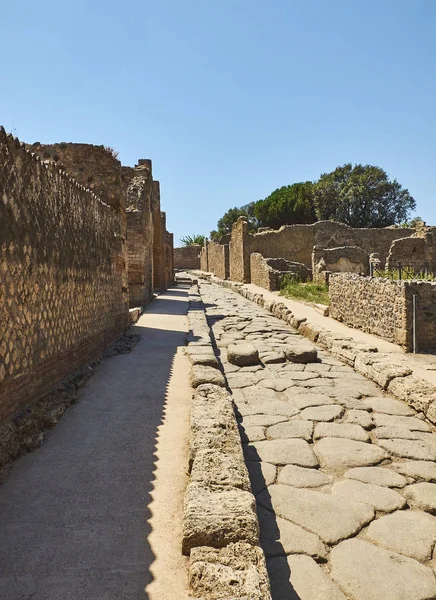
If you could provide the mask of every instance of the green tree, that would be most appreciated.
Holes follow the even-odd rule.
[[[410,212],[416,208],[416,202],[407,189],[403,189],[397,180],[390,181],[384,170],[376,166],[348,163],[336,168],[333,172],[321,175],[320,179],[314,185],[313,192],[315,210],[318,220],[332,220],[342,222],[354,227],[384,227],[407,221]]]
[[[300,182],[292,185],[284,186],[276,190],[263,200],[258,201],[254,206],[254,213],[260,226],[275,228],[285,225],[301,223],[312,223],[316,221],[316,217],[313,204],[313,186],[312,182]]]
[[[257,228],[257,220],[254,213],[255,202],[252,202],[239,208],[235,207],[228,210],[219,220],[217,224],[217,230],[212,231],[210,234],[210,239],[218,239],[222,236],[231,233],[232,225],[241,216],[246,216],[248,220],[249,231],[255,231]]]
[[[188,235],[181,238],[181,242],[183,247],[194,245],[198,244],[203,246],[205,241],[206,237],[205,235],[198,234],[194,234],[192,235]]]

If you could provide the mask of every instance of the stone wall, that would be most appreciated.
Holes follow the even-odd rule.
[[[426,228],[426,230],[418,232],[414,236],[402,238],[394,241],[391,246],[386,263],[386,268],[390,270],[397,269],[399,262],[404,266],[412,267],[418,270],[426,267],[431,272],[436,273],[436,258],[434,232],[436,228]]]
[[[127,247],[128,269],[129,303],[131,308],[145,306],[153,297],[152,273],[153,251],[153,226],[151,206],[152,194],[152,165],[150,160],[140,159],[136,168],[123,167],[123,177],[127,191]]]
[[[296,277],[303,282],[310,278],[310,270],[302,264],[289,261],[284,259],[270,258],[265,258],[259,253],[252,253],[250,257],[251,283],[269,290],[275,291],[280,289],[282,281],[287,276]]]
[[[436,350],[436,282],[424,281],[404,281],[406,297],[406,308],[409,326],[412,330],[413,316],[413,296],[416,295],[416,328],[417,350]],[[409,340],[408,349],[412,350],[412,340]]]
[[[201,269],[200,258],[200,254],[202,250],[202,246],[198,244],[188,246],[176,248],[174,250],[174,263],[175,269],[186,270],[197,269]]]
[[[111,156],[104,162],[114,179],[106,189],[102,180],[94,181],[115,205],[112,209],[70,177],[50,161],[46,164],[26,150],[25,146],[0,129],[0,398],[0,419],[4,419],[48,391],[66,376],[95,357],[126,328],[129,322],[125,283],[126,277],[123,272],[121,234],[122,229],[121,208],[125,198],[118,187],[122,174]]]
[[[250,249],[249,244],[248,223],[246,217],[239,217],[232,227],[231,238],[229,245],[230,269],[230,278],[232,281],[245,282],[250,282],[250,254],[256,250]]]
[[[164,237],[164,269],[165,285],[165,289],[167,289],[173,285],[174,281],[174,251],[173,234],[168,232],[165,228]]]
[[[369,275],[369,256],[367,252],[361,248],[354,246],[345,246],[337,248],[323,248],[320,246],[314,246],[312,254],[312,267],[313,281],[321,283],[328,283],[330,273],[335,272],[343,272],[356,273],[364,275]]]
[[[208,269],[218,277],[224,279],[228,279],[230,275],[229,244],[220,244],[214,241],[209,241],[207,245],[208,261]]]
[[[153,288],[157,291],[163,291],[165,287],[164,258],[164,234],[162,217],[160,205],[160,185],[158,181],[153,181],[152,194],[152,210],[153,232]]]

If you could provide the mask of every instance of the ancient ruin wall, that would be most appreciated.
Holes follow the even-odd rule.
[[[174,250],[174,263],[175,269],[184,270],[188,270],[192,269],[194,270],[202,268],[200,262],[200,254],[202,250],[202,246],[198,244],[188,246],[176,248]]]
[[[131,308],[145,305],[153,298],[152,277],[153,245],[153,228],[151,207],[152,185],[152,166],[150,160],[140,160],[138,166],[133,169],[128,167],[123,167],[123,177],[127,190],[127,248],[128,268],[129,302]]]
[[[229,245],[227,244],[222,245],[214,241],[210,241],[207,246],[208,260],[208,267],[211,273],[212,272],[218,277],[222,279],[228,279],[230,275],[229,254]]]
[[[296,277],[303,282],[310,278],[310,270],[301,263],[297,263],[278,258],[265,258],[259,253],[252,253],[250,257],[251,283],[272,291],[279,290],[283,281],[286,276],[292,277]]]
[[[164,238],[164,269],[165,285],[165,289],[167,289],[173,285],[174,281],[174,249],[173,234],[168,232],[165,229]]]
[[[47,392],[59,381],[94,357],[128,326],[129,317],[123,290],[123,279],[113,241],[119,221],[116,212],[52,164],[43,164],[40,159],[26,151],[26,147],[0,129],[0,301],[0,420],[5,418]]]
[[[249,242],[248,225],[247,221],[244,217],[240,217],[232,226],[231,239],[229,244],[230,278],[233,281],[250,283],[250,255],[252,251],[249,247]],[[209,269],[212,273],[211,269],[209,264]]]
[[[406,282],[363,276],[348,274],[331,274],[329,284],[330,307],[329,312],[330,316],[350,326],[368,333],[374,334],[409,349],[411,344],[410,312],[407,307],[406,298]]]
[[[403,266],[408,266],[420,269],[427,265],[431,268],[433,262],[428,254],[426,244],[425,238],[417,237],[409,237],[396,240],[392,243],[386,262],[386,267],[389,271],[397,268],[400,262]]]
[[[162,221],[160,199],[160,185],[158,181],[153,181],[152,194],[152,210],[153,232],[153,288],[157,291],[163,291],[165,287],[164,260],[164,231],[162,225]]]
[[[364,275],[369,275],[369,255],[361,248],[354,246],[346,246],[335,248],[323,248],[319,246],[314,246],[312,254],[312,267],[313,281],[320,283],[328,283],[330,273],[335,272],[343,272],[356,273]]]

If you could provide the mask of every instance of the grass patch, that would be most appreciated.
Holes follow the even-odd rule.
[[[301,301],[329,305],[329,299],[328,286],[311,282],[305,283],[290,279],[285,279],[282,284],[280,294],[283,296]]]

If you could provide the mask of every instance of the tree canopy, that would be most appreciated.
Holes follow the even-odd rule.
[[[183,247],[194,245],[198,244],[203,246],[206,238],[206,236],[201,234],[193,234],[191,235],[187,235],[181,238],[181,243]]]
[[[336,168],[333,172],[321,175],[320,179],[314,184],[314,203],[316,214],[319,220],[332,220],[341,222],[354,227],[385,227],[406,221],[411,211],[416,208],[416,202],[406,188],[404,190],[397,180],[390,181],[385,171],[377,166],[358,164],[354,166],[349,163]]]
[[[217,230],[212,231],[210,235],[211,239],[218,239],[222,236],[231,233],[232,225],[241,216],[247,216],[249,231],[254,231],[258,228],[257,220],[254,214],[254,207],[257,202],[252,202],[239,208],[235,207],[228,210],[219,220],[217,224]]]
[[[313,186],[312,182],[303,182],[279,188],[263,200],[261,200],[254,204],[254,213],[258,221],[259,225],[273,228],[277,228],[283,225],[287,225],[301,223],[312,223],[316,221],[316,217],[313,204]]]

